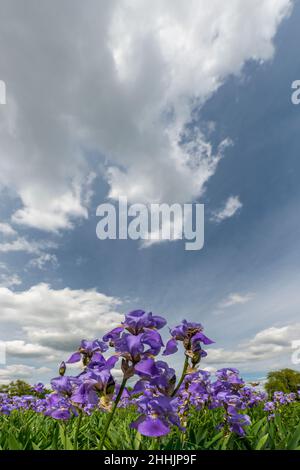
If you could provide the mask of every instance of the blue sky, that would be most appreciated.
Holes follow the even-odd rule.
[[[19,11],[15,2],[2,1],[5,13],[0,23],[0,74],[7,87],[7,105],[1,105],[0,186],[0,276],[1,340],[6,342],[7,362],[0,370],[0,381],[20,377],[30,381],[50,379],[60,359],[65,359],[80,338],[102,336],[104,330],[118,323],[127,309],[142,308],[166,316],[171,326],[185,318],[203,323],[207,334],[216,341],[202,365],[211,369],[234,365],[247,377],[264,377],[268,370],[280,367],[300,367],[291,363],[292,341],[300,340],[299,295],[300,230],[299,143],[300,106],[291,104],[291,83],[300,77],[300,60],[296,45],[299,41],[300,4],[284,0],[258,2],[249,16],[246,1],[220,7],[217,0],[204,13],[196,1],[194,15],[182,10],[184,2],[175,2],[170,21],[167,2],[157,3],[150,14],[146,1],[128,9],[114,1],[109,7],[90,0],[84,15],[78,2],[69,17],[67,1],[57,20],[58,2],[43,9],[30,2],[29,12]],[[132,202],[152,202],[158,196],[161,202],[200,202],[205,204],[205,245],[201,251],[185,251],[183,241],[159,243],[143,249],[138,242],[127,240],[98,240],[96,236],[96,208],[101,203],[124,193]],[[179,170],[187,151],[178,141],[183,132],[186,140],[198,143],[191,157],[197,160],[196,170]],[[149,24],[144,32],[138,25],[149,12]],[[220,142],[230,140],[231,144],[220,152]],[[231,198],[237,210],[225,211]],[[157,18],[161,18],[161,34],[157,37]],[[212,155],[218,163],[211,168]],[[174,358],[177,367],[181,358]]]

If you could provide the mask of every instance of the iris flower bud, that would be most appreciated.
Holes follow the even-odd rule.
[[[59,371],[60,376],[64,376],[64,375],[66,371],[66,365],[64,361],[60,364]]]

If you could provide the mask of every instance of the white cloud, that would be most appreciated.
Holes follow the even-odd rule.
[[[250,341],[250,345],[256,346],[265,345],[270,345],[284,347],[291,347],[291,338],[296,339],[300,339],[300,323],[296,323],[298,324],[294,324],[281,327],[271,327],[260,332],[256,334],[254,338]]]
[[[254,294],[250,293],[245,294],[237,293],[232,293],[227,296],[227,298],[220,302],[219,305],[220,308],[227,308],[236,305],[241,305],[247,303],[254,298]]]
[[[107,330],[119,324],[124,317],[115,310],[120,304],[120,300],[99,293],[95,290],[74,290],[67,288],[56,290],[45,284],[39,284],[25,291],[14,292],[6,288],[0,288],[0,296],[1,314],[0,323],[7,328],[11,325],[16,329],[21,329],[26,340],[31,345],[19,344],[15,343],[14,347],[18,346],[24,349],[34,347],[48,348],[47,353],[61,351],[69,352],[78,346],[80,340],[84,338],[91,339],[102,336]]]
[[[0,223],[0,233],[1,233],[6,236],[14,236],[16,235],[16,231],[12,228],[10,224],[6,223]]]
[[[17,274],[1,273],[0,276],[0,287],[10,287],[17,286],[22,284],[22,279]]]
[[[58,261],[56,255],[48,253],[42,253],[39,257],[35,258],[32,259],[28,264],[29,267],[37,268],[41,270],[43,270],[51,266],[54,268],[58,267]]]
[[[24,208],[18,210],[13,214],[12,219],[14,223],[27,225],[31,227],[35,227],[50,232],[57,232],[59,229],[72,228],[72,218],[88,218],[87,208],[82,206],[82,191],[85,186],[83,181],[81,184],[77,183],[72,185],[71,189],[59,196],[51,195],[49,201],[44,201],[44,206],[39,202],[37,205],[36,197],[37,195],[32,191],[27,200],[23,196],[22,198],[26,204]],[[89,186],[87,186],[85,190],[89,191]],[[33,207],[35,203],[37,207]]]
[[[225,203],[223,208],[222,208],[218,211],[214,212],[211,218],[211,220],[215,221],[216,222],[221,222],[226,219],[233,217],[239,209],[241,209],[243,205],[240,200],[238,196],[230,196]]]
[[[10,287],[17,286],[22,284],[22,280],[18,274],[10,272],[10,270],[6,263],[0,262],[0,273],[0,287]]]
[[[48,360],[53,360],[54,356],[53,355],[53,351],[49,348],[44,347],[38,344],[27,343],[23,340],[14,340],[10,341],[4,341],[5,346],[6,354],[14,357],[31,358],[37,357],[39,358],[44,357]]]
[[[35,376],[45,373],[50,372],[51,369],[45,367],[35,368],[35,367],[22,364],[14,364],[6,366],[5,368],[0,368],[0,384],[6,384],[13,380],[19,379],[23,379],[28,380]]]
[[[9,242],[4,242],[0,243],[0,252],[4,253],[15,252],[24,252],[37,255],[41,254],[44,249],[55,248],[56,244],[52,242],[48,241],[41,241],[29,240],[23,237],[21,237]]]
[[[273,368],[280,368],[280,363],[290,367],[294,368],[291,358],[293,350],[292,346],[292,342],[300,339],[300,323],[295,323],[278,327],[273,326],[259,332],[252,338],[237,345],[234,350],[229,350],[222,348],[209,348],[208,355],[204,362],[216,366],[225,365],[230,367],[230,364],[239,364],[252,370],[268,369]]]
[[[72,227],[73,218],[86,218],[91,183],[89,163],[84,154],[96,150],[105,156],[108,169],[106,176],[110,185],[110,196],[114,198],[121,194],[132,200],[187,202],[202,194],[209,179],[215,172],[228,140],[215,153],[203,134],[196,128],[185,126],[191,120],[194,107],[202,105],[231,74],[239,74],[246,60],[264,61],[271,58],[274,52],[273,40],[280,22],[288,15],[292,2],[288,0],[233,0],[229,2],[218,0],[190,0],[188,5],[182,0],[174,0],[171,5],[168,0],[117,0],[109,2],[102,0],[63,2],[55,0],[46,5],[30,0],[26,1],[26,13],[14,0],[3,0],[3,9],[0,20],[0,40],[1,72],[7,83],[7,105],[0,108],[1,118],[0,184],[10,187],[19,196],[23,206],[13,216],[13,221],[49,231]]]

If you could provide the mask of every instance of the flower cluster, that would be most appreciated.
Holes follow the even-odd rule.
[[[214,342],[203,334],[203,327],[200,323],[188,322],[184,319],[181,324],[170,330],[171,338],[167,343],[165,350],[163,354],[168,355],[177,352],[178,348],[178,341],[183,343],[184,348],[186,356],[190,358],[193,366],[195,366],[200,362],[201,358],[206,356],[208,354],[202,348],[202,342],[205,346],[213,343]]]
[[[270,420],[282,406],[294,402],[297,398],[296,394],[275,393],[272,401],[268,401],[265,393],[246,385],[235,368],[220,369],[214,374],[199,369],[199,363],[207,354],[203,347],[214,342],[204,334],[202,325],[184,320],[178,325],[170,330],[170,336],[165,346],[160,331],[166,325],[166,321],[163,317],[141,310],[136,310],[126,314],[123,322],[99,339],[92,341],[82,340],[78,349],[66,361],[61,363],[58,376],[51,380],[52,390],[49,394],[43,384],[39,383],[34,386],[31,395],[19,397],[0,394],[0,413],[9,414],[14,410],[32,410],[57,420],[67,421],[82,415],[100,412],[106,412],[101,448],[104,446],[106,435],[117,407],[133,407],[139,416],[131,423],[131,427],[143,435],[153,437],[167,435],[175,426],[184,432],[187,426],[190,410],[219,409],[224,412],[218,427],[226,434],[233,432],[243,437],[246,428],[250,423],[250,419],[246,411],[262,403]],[[174,369],[158,356],[162,354],[163,358],[177,352],[180,343],[186,355],[182,372],[178,378]],[[67,375],[68,364],[78,363],[82,369],[78,375]],[[117,374],[123,376],[119,384],[116,378]]]
[[[276,412],[280,412],[283,406],[294,402],[299,398],[300,398],[300,391],[299,389],[298,394],[294,393],[290,393],[286,394],[285,393],[280,391],[276,392],[274,392],[273,397],[273,399],[265,402],[264,409],[268,414],[268,420],[272,420],[276,416]]]

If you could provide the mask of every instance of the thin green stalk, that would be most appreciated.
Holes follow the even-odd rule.
[[[80,428],[82,423],[83,413],[81,409],[79,411],[79,415],[77,421],[75,433],[74,440],[74,449],[77,450],[78,450],[78,439]]]
[[[64,450],[67,450],[67,425],[65,421],[64,424]]]
[[[178,391],[179,390],[182,383],[185,377],[187,371],[188,365],[188,356],[186,356],[185,359],[184,365],[181,377],[178,383],[171,396],[175,396]]]
[[[123,380],[120,389],[113,406],[111,413],[110,413],[106,422],[101,440],[99,445],[99,449],[103,451],[103,447],[107,433],[113,418],[119,402],[123,393],[125,387],[127,382],[127,378],[123,378]]]

